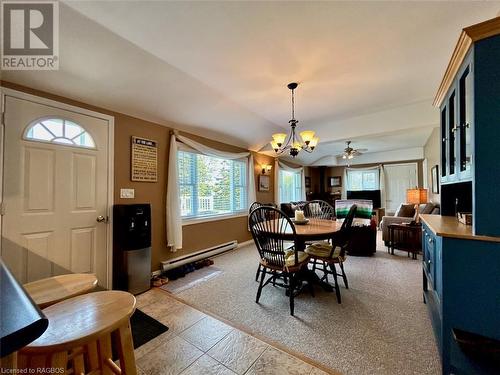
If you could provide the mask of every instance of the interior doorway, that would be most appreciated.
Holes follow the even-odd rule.
[[[406,190],[418,186],[418,182],[417,163],[406,163],[402,164],[386,164],[384,166],[386,197],[386,212],[395,212],[400,204],[406,202]]]

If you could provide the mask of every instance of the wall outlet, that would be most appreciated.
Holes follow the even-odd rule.
[[[135,189],[123,188],[121,189],[120,190],[120,198],[129,199],[133,199],[135,196]]]

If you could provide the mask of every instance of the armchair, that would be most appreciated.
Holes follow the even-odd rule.
[[[418,213],[415,209],[415,205],[402,203],[398,208],[393,216],[383,216],[382,220],[380,224],[380,228],[382,232],[382,238],[385,244],[388,245],[389,237],[389,230],[388,228],[390,224],[398,224],[409,223],[416,220],[417,214],[439,214],[440,212],[439,207],[432,203],[421,204],[418,208]]]

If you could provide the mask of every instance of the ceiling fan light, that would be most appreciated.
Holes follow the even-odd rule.
[[[353,159],[354,155],[351,153],[350,155],[349,153],[348,159]]]
[[[347,159],[347,155],[345,154],[343,154],[342,157],[343,159]]]
[[[280,148],[282,144],[283,145],[287,136],[287,134],[283,133],[275,133],[277,134],[273,134],[272,137],[275,143],[276,143]]]
[[[315,133],[314,131],[306,130],[299,133],[303,141],[308,146],[314,137]]]

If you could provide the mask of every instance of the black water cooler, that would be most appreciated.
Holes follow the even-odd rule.
[[[149,204],[120,204],[114,205],[113,218],[113,288],[127,291],[133,294],[137,294],[145,291],[150,288],[151,269],[151,208]]]

